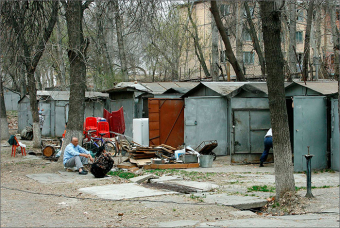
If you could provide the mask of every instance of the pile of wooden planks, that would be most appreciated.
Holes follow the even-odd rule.
[[[132,150],[129,150],[130,158],[137,159],[145,159],[158,157],[161,158],[169,158],[173,155],[176,148],[163,144],[162,145],[149,147],[143,147],[141,146],[133,147]]]

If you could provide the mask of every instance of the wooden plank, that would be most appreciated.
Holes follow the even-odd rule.
[[[147,164],[147,163],[151,163],[151,159],[143,159],[135,160],[137,159],[130,158],[130,162],[133,163],[137,164],[137,166],[143,166]]]
[[[187,164],[156,164],[144,165],[143,168],[146,169],[182,169],[193,168],[197,168],[199,167],[199,163],[191,163]]]
[[[135,164],[133,164],[128,162],[124,162],[119,164],[118,163],[117,168],[128,169],[136,167],[138,166]]]

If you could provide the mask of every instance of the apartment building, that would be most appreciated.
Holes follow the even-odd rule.
[[[257,54],[253,46],[253,42],[249,33],[249,26],[246,19],[247,15],[244,6],[244,1],[218,1],[219,11],[235,55],[244,71],[245,75],[248,79],[259,79],[263,78]],[[334,60],[333,41],[331,31],[331,23],[330,16],[326,11],[326,4],[318,3],[315,7],[312,24],[310,46],[310,57],[312,69],[312,74],[314,78],[323,78],[327,76],[327,72],[331,74],[334,73]],[[288,63],[291,61],[288,54],[290,42],[289,35],[290,9],[287,3],[282,13],[282,50],[286,63],[285,71],[287,75],[292,73],[299,77],[299,73],[302,68],[302,62],[304,54],[304,45],[307,20],[307,12],[308,4],[300,0],[296,6],[296,45],[295,49],[296,53],[294,61],[299,62],[297,65],[297,72],[291,72],[288,68]],[[193,3],[184,4],[180,9],[184,19],[188,16],[188,7],[192,13],[192,17],[197,27],[200,45],[203,53],[205,62],[209,70],[212,63],[212,38],[216,30],[213,29],[212,22],[213,17],[210,11],[210,1],[194,1]],[[181,79],[188,79],[205,78],[206,76],[202,68],[196,53],[194,41],[192,39],[188,41],[189,44],[182,54],[180,67],[181,75]],[[220,80],[226,80],[229,75],[231,80],[236,79],[236,75],[226,58],[224,45],[218,33],[218,49],[219,57],[218,64],[220,68],[219,74],[223,72],[224,78],[220,76]],[[257,35],[259,39],[261,47],[263,51],[263,36],[261,26],[259,3],[255,1],[248,1],[250,11]],[[337,7],[336,14],[336,22],[339,29],[339,7]],[[189,22],[189,29],[191,33],[195,32],[192,28],[192,24]]]

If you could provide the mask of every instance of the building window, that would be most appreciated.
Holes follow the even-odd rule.
[[[303,14],[304,16],[303,11],[301,8],[301,10],[297,10],[297,21],[303,21]]]
[[[243,60],[244,64],[254,64],[254,53],[252,52],[243,52]]]
[[[254,7],[249,6],[249,10],[250,12],[251,18],[254,18]],[[244,12],[244,17],[247,17],[247,13],[245,9]]]
[[[225,16],[229,15],[230,13],[230,5],[222,4],[220,6],[220,13],[222,17]]]
[[[296,42],[298,43],[302,43],[303,41],[303,32],[302,31],[298,31],[297,33],[296,31]]]
[[[229,61],[227,59],[226,50],[222,51],[220,51],[220,62],[223,63]]]
[[[246,30],[243,30],[243,32],[242,36],[244,41],[252,41],[250,33],[249,34],[248,30],[244,29]]]

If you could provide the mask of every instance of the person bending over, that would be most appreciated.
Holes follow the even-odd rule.
[[[105,177],[108,172],[112,169],[114,162],[113,158],[111,157],[109,153],[106,152],[104,146],[100,147],[97,153],[96,154],[94,163],[92,165],[90,170],[93,175],[97,178],[101,178]]]
[[[70,144],[66,146],[64,153],[63,162],[64,166],[67,167],[72,168],[76,166],[78,170],[80,175],[85,175],[89,172],[83,169],[83,165],[88,163],[88,159],[90,159],[93,163],[93,159],[90,153],[90,152],[78,145],[78,138],[74,137],[73,136]]]

